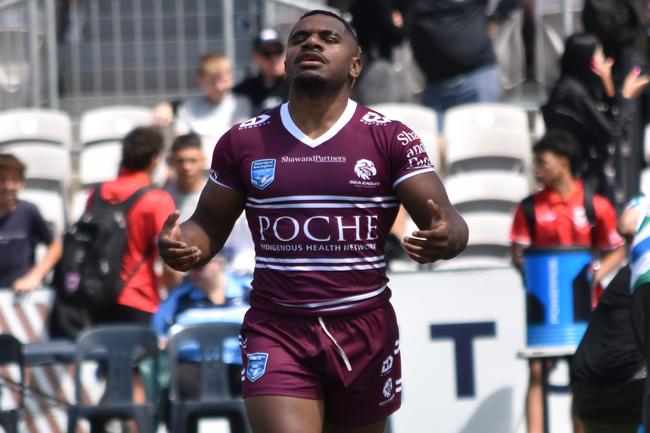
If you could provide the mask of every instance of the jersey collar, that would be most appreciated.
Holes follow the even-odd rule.
[[[344,111],[336,122],[332,126],[332,127],[320,136],[314,139],[311,138],[302,132],[293,121],[289,112],[288,103],[282,104],[280,110],[281,120],[283,125],[288,132],[297,139],[312,148],[314,148],[327,141],[336,135],[351,119],[357,107],[357,103],[349,99]]]

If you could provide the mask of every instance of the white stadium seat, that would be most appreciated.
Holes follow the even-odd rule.
[[[153,113],[152,108],[136,106],[110,106],[89,110],[84,112],[81,117],[79,138],[82,147],[98,142],[120,140],[129,132],[133,129],[140,126],[148,126],[152,124],[153,118]]]
[[[473,103],[456,106],[446,111],[444,129],[446,135],[473,131],[478,130],[482,131],[500,129],[511,131],[517,131],[523,133],[528,133],[528,120],[526,111],[521,107],[512,104],[494,103]]]
[[[400,121],[409,127],[419,135],[432,163],[439,168],[440,162],[438,145],[437,118],[435,111],[425,106],[419,104],[399,103],[382,103],[369,107],[390,119]]]
[[[497,169],[515,171],[527,174],[531,166],[532,154],[529,135],[525,132],[501,129],[485,131],[467,129],[466,131],[447,135],[446,157],[447,173],[450,174],[475,170],[493,170]]]
[[[82,186],[86,186],[113,179],[117,177],[121,160],[122,144],[118,141],[113,141],[90,145],[82,148],[79,159],[79,179]]]
[[[0,151],[12,154],[26,165],[26,179],[32,179],[59,182],[63,189],[67,189],[71,181],[71,171],[70,154],[68,149],[61,146],[54,146],[46,143],[38,142],[23,142],[10,145],[6,145],[0,146]]]
[[[465,208],[480,206],[486,207],[492,202],[505,211],[509,211],[518,203],[531,192],[528,176],[521,173],[498,170],[478,170],[448,176],[444,179],[444,184],[451,203],[461,211]]]
[[[41,109],[34,108],[30,109],[16,109],[0,111],[0,144],[16,144],[24,141],[35,142],[41,142],[64,147],[69,149],[72,145],[71,121],[67,113],[57,110]]]

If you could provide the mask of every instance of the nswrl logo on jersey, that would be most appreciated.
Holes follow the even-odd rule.
[[[263,189],[274,181],[275,177],[276,159],[264,159],[262,160],[256,160],[252,162],[251,169],[251,184],[259,189]]]
[[[246,378],[252,382],[256,381],[258,379],[264,375],[268,358],[268,353],[261,353],[252,353],[247,355]]]

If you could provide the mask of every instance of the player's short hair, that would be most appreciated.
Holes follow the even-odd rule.
[[[13,172],[18,174],[20,178],[24,180],[26,166],[17,158],[14,155],[5,153],[0,153],[0,172]]]
[[[575,138],[570,132],[560,129],[552,129],[547,131],[544,135],[533,147],[533,153],[536,154],[546,151],[551,152],[559,156],[566,157],[569,161],[572,174],[575,175],[579,172],[579,163],[581,155],[577,140]]]
[[[299,21],[305,18],[316,15],[325,15],[336,19],[343,24],[348,32],[350,33],[358,46],[358,39],[357,34],[351,24],[347,22],[344,18],[337,14],[333,12],[325,10],[316,9],[307,12],[300,17]]]
[[[122,141],[122,156],[121,167],[131,171],[141,171],[147,169],[155,157],[159,156],[163,148],[164,140],[162,133],[157,128],[151,127],[139,127],[134,129],[125,136]]]
[[[200,136],[195,133],[190,133],[188,134],[180,135],[174,139],[171,148],[172,153],[182,150],[189,149],[197,149],[202,150],[202,144]]]
[[[201,56],[199,60],[197,71],[198,75],[217,73],[232,72],[232,65],[230,60],[226,56],[221,53],[217,52],[210,52],[212,53],[207,53]]]

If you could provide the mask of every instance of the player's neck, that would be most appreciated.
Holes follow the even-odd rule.
[[[340,117],[346,109],[349,98],[348,92],[339,92],[333,95],[308,95],[304,93],[296,91],[292,91],[289,100],[288,108],[291,118],[296,125],[304,134],[313,139],[318,137],[329,130]]]

